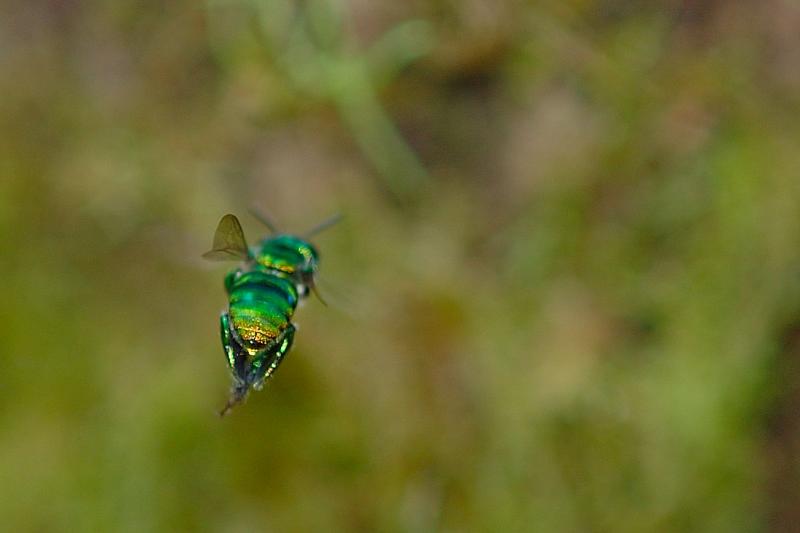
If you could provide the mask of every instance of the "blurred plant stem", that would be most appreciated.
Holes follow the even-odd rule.
[[[417,156],[402,136],[392,119],[381,104],[378,94],[379,89],[393,80],[402,69],[428,52],[432,47],[433,33],[428,23],[423,21],[410,21],[402,23],[389,30],[366,51],[357,51],[348,38],[341,6],[337,0],[254,0],[249,3],[255,11],[262,45],[269,59],[296,92],[317,101],[327,102],[333,105],[361,150],[375,169],[384,186],[399,199],[407,199],[428,180],[428,174]]]

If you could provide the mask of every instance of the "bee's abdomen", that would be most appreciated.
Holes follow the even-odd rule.
[[[290,281],[275,275],[259,271],[245,272],[234,280],[230,288],[229,312],[233,326],[243,341],[256,345],[264,345],[278,337],[289,324],[297,303],[297,290]]]

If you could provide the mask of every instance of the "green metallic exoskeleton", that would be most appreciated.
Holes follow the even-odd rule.
[[[314,279],[319,263],[319,254],[308,238],[336,222],[338,217],[332,218],[310,231],[303,238],[283,234],[267,237],[252,247],[248,247],[239,221],[233,214],[227,214],[220,221],[215,234],[212,249],[202,257],[214,260],[239,260],[243,263],[225,276],[225,288],[229,298],[228,309],[221,314],[220,320],[222,344],[233,381],[230,398],[220,414],[223,415],[245,398],[251,388],[258,390],[274,373],[291,347],[296,329],[291,321],[299,300],[314,290]],[[265,217],[258,217],[276,234],[275,228]]]

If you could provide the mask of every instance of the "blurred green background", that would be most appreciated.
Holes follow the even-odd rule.
[[[800,146],[800,6],[791,0],[624,2],[611,0],[528,3],[512,0],[306,1],[114,2],[9,0],[0,7],[0,525],[3,531],[340,531],[743,532],[800,530]],[[201,261],[221,214],[238,213],[252,243],[265,232],[245,209],[258,204],[290,231],[301,232],[336,211],[346,220],[317,239],[330,308],[311,298],[298,312],[295,348],[269,386],[223,420],[217,417],[230,383],[218,336],[225,266]]]

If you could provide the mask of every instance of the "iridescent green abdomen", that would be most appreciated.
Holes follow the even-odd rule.
[[[278,337],[288,326],[297,304],[298,296],[294,283],[280,276],[259,270],[254,270],[247,272],[235,271],[227,285],[229,296],[229,314],[231,322],[247,348],[256,350],[262,348]]]
[[[298,301],[298,292],[294,283],[283,274],[272,270],[267,271],[246,264],[253,270],[236,269],[226,276],[225,284],[229,297],[228,309],[220,317],[222,343],[234,380],[231,397],[222,414],[243,399],[251,387],[259,389],[278,367],[292,345],[295,329],[291,319]]]

